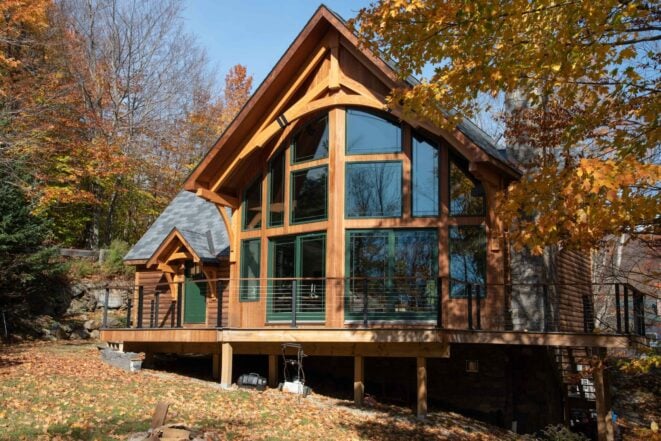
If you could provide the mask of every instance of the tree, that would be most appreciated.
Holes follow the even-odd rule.
[[[431,78],[409,89],[394,90],[390,98],[390,106],[401,106],[405,113],[430,120],[444,127],[454,127],[462,116],[471,117],[480,110],[477,103],[483,95],[517,94],[528,107],[509,116],[508,134],[510,142],[526,140],[537,153],[534,163],[520,164],[526,172],[521,181],[512,185],[502,199],[499,209],[517,244],[540,254],[547,244],[587,249],[595,245],[604,235],[626,233],[634,235],[658,229],[661,206],[659,191],[661,172],[659,165],[659,94],[661,83],[658,43],[661,38],[661,10],[655,2],[608,0],[597,2],[508,0],[504,2],[448,0],[380,0],[361,10],[355,24],[365,43],[396,61],[402,78],[421,74],[428,65],[434,69]]]

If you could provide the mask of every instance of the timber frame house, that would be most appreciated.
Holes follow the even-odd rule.
[[[230,386],[239,373],[233,371],[233,356],[248,354],[268,356],[269,384],[277,384],[280,344],[298,341],[310,356],[353,357],[355,403],[361,405],[365,386],[365,357],[405,357],[415,360],[417,412],[423,418],[427,411],[428,380],[435,375],[429,364],[436,359],[453,361],[454,354],[477,347],[470,357],[479,358],[479,352],[523,347],[554,356],[559,371],[576,369],[579,349],[584,361],[607,348],[627,348],[634,340],[635,307],[627,309],[627,332],[604,332],[591,315],[589,258],[569,251],[560,253],[553,283],[540,279],[526,286],[512,283],[510,250],[496,207],[496,193],[521,176],[517,169],[483,132],[466,120],[453,131],[442,130],[427,122],[405,118],[397,108],[386,110],[386,97],[393,87],[407,87],[389,64],[359,45],[356,37],[339,16],[321,6],[222,136],[188,178],[181,193],[125,259],[136,268],[136,288],[125,329],[103,329],[101,338],[135,351],[213,354],[214,370],[223,386]],[[558,400],[567,422],[572,391],[585,399],[585,391],[567,382]],[[593,393],[599,415],[606,415],[603,378],[596,370]],[[520,419],[515,406],[505,411],[504,426]],[[460,358],[468,373],[478,367]],[[548,421],[528,423],[529,431]]]

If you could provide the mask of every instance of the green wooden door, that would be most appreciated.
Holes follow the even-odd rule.
[[[197,323],[206,323],[206,300],[207,282],[199,282],[199,280],[204,280],[204,276],[200,274],[200,275],[191,276],[186,278],[184,297],[184,323],[192,324]]]

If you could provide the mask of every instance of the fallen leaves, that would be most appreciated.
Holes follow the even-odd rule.
[[[0,350],[0,440],[70,440],[79,439],[100,440],[123,439],[130,433],[147,429],[157,401],[171,402],[169,422],[182,422],[189,426],[218,433],[223,439],[244,440],[308,440],[319,439],[392,441],[401,439],[416,440],[498,440],[516,437],[504,431],[453,413],[432,413],[427,421],[418,421],[411,410],[375,403],[370,409],[360,410],[353,407],[352,403],[315,394],[305,399],[271,389],[261,393],[243,390],[222,391],[218,385],[175,374],[146,370],[139,373],[129,373],[102,363],[95,347],[88,344],[67,342],[24,345]]]

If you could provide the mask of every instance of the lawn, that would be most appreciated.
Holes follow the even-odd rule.
[[[271,390],[261,393],[242,390],[221,390],[216,384],[169,373],[147,370],[137,373],[128,373],[101,362],[96,347],[87,343],[57,342],[20,345],[0,348],[0,440],[35,439],[53,439],[60,440],[83,439],[96,440],[125,439],[127,434],[147,429],[156,403],[162,399],[171,403],[168,422],[180,422],[193,427],[217,433],[221,439],[236,440],[355,440],[428,440],[490,440],[515,439],[514,435],[452,413],[432,413],[426,422],[419,422],[408,409],[380,406],[365,411],[355,409],[350,402],[333,399],[316,394],[303,398]]]

